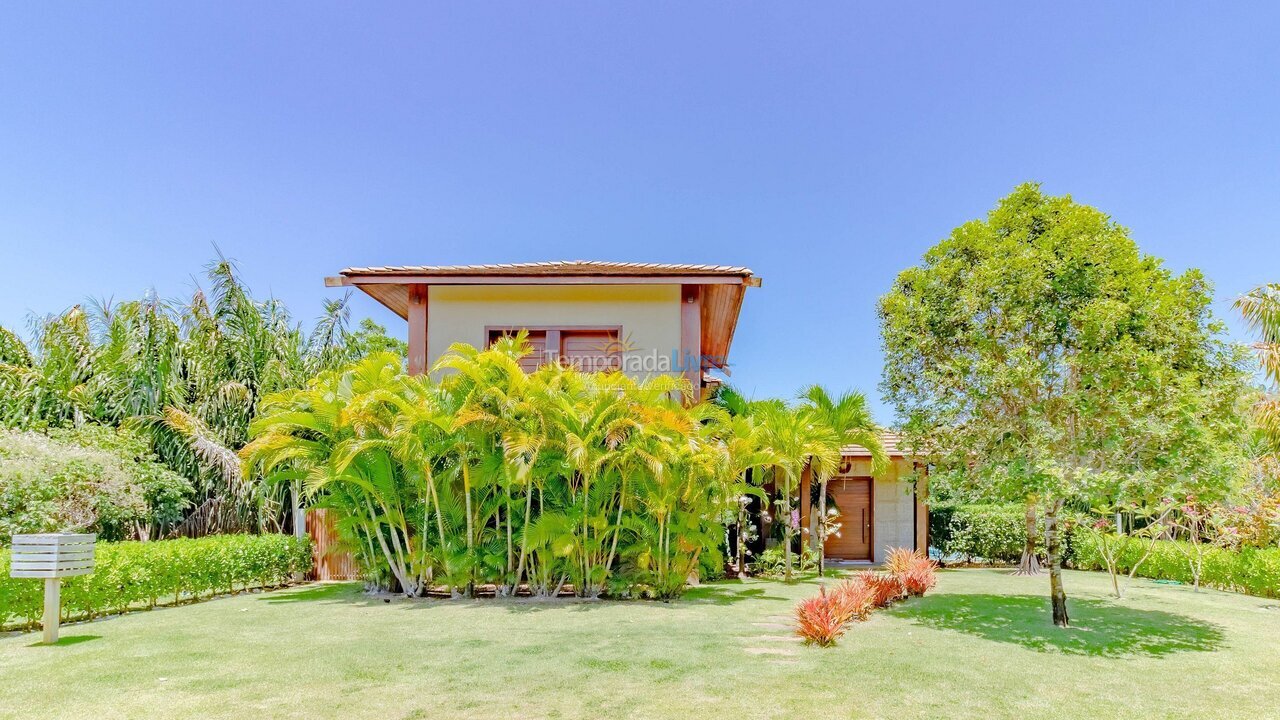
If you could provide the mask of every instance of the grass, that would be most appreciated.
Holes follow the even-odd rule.
[[[61,647],[34,646],[38,633],[0,637],[0,717],[185,717],[234,718],[620,717],[689,718],[799,717],[912,718],[1186,717],[1219,718],[1265,715],[1280,705],[1280,602],[1136,581],[1123,601],[1108,599],[1106,575],[1068,571],[1065,578],[1076,627],[1063,631],[1048,625],[1047,578],[1017,578],[1000,570],[969,569],[943,572],[935,594],[902,603],[856,626],[832,649],[805,648],[789,635],[793,602],[815,591],[814,583],[726,582],[697,587],[681,602],[391,601],[363,596],[354,585],[320,585],[145,612],[63,629]]]

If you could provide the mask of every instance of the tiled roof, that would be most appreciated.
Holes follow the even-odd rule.
[[[648,276],[657,275],[700,275],[749,276],[753,274],[749,268],[717,265],[644,263],[576,260],[564,261],[464,265],[434,265],[355,267],[347,268],[341,271],[343,276],[399,275],[463,276],[470,275],[617,275],[621,276],[636,275]]]
[[[884,450],[889,457],[903,457],[906,449],[900,447],[901,437],[898,433],[889,431],[881,432],[881,443]],[[846,457],[870,457],[870,452],[864,447],[857,445],[847,445],[842,448],[842,455]]]

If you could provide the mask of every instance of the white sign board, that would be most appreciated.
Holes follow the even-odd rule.
[[[91,573],[94,567],[96,534],[51,533],[42,534],[14,535],[10,552],[10,575],[15,578],[44,578],[43,640],[47,645],[57,641],[61,616],[60,597],[61,578]]]
[[[13,578],[59,578],[87,574],[93,571],[96,534],[78,534],[52,533],[42,534],[14,535],[10,552],[11,567],[10,573]]]

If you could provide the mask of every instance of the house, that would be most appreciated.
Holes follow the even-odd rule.
[[[408,372],[421,373],[432,367],[452,343],[463,342],[482,348],[504,334],[526,329],[536,352],[528,360],[530,368],[549,360],[574,363],[588,369],[619,369],[639,379],[659,372],[687,377],[697,400],[717,381],[711,371],[729,372],[728,355],[747,288],[762,284],[749,268],[725,266],[582,261],[451,266],[408,266],[349,268],[326,280],[328,286],[353,286],[366,293],[408,322]]]
[[[548,361],[570,362],[589,370],[619,370],[641,379],[656,373],[678,374],[688,379],[697,401],[718,383],[716,373],[728,375],[730,349],[747,288],[760,287],[762,281],[747,267],[588,261],[569,261],[449,266],[354,267],[326,280],[326,285],[359,288],[408,322],[408,372],[426,373],[453,343],[464,342],[480,348],[507,334],[525,330],[536,352],[526,360],[528,370]],[[905,480],[914,471],[911,461],[898,449],[896,436],[887,434],[884,441],[891,460],[888,468],[873,478],[869,454],[864,448],[846,446],[840,473],[829,482],[829,498],[840,513],[840,533],[828,539],[825,553],[833,559],[880,562],[887,547],[927,548],[927,511],[913,484]],[[802,528],[813,524],[809,473],[799,493]]]

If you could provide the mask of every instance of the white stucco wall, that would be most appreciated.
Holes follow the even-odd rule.
[[[481,348],[487,343],[486,326],[540,326],[557,325],[622,326],[622,340],[632,348],[624,354],[624,368],[632,375],[641,378],[663,368],[680,350],[680,285],[546,285],[446,286],[436,285],[429,288],[427,366],[431,367],[453,342],[465,342]]]

